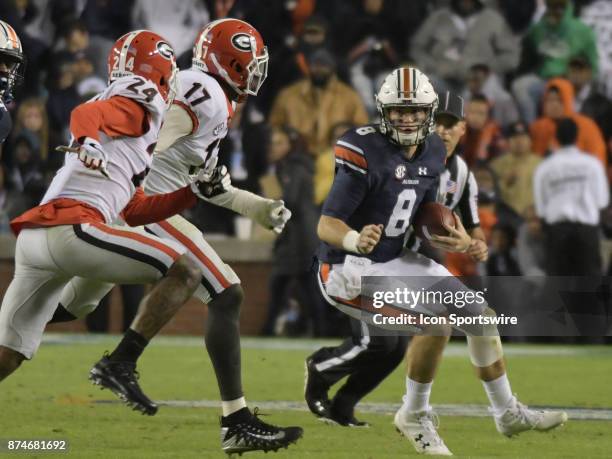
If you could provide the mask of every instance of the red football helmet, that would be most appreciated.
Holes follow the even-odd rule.
[[[172,103],[177,91],[177,68],[174,50],[164,38],[157,34],[146,30],[138,30],[127,33],[118,39],[109,53],[108,66],[109,82],[122,77],[132,75],[139,75],[155,83],[168,108]]]
[[[196,39],[193,55],[193,66],[208,73],[219,76],[233,88],[242,100],[248,95],[256,95],[267,76],[268,62],[269,58],[267,49],[259,32],[249,24],[237,19],[226,18],[214,21],[205,26]]]

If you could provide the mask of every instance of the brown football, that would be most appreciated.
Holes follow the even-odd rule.
[[[453,213],[449,208],[441,204],[433,202],[429,202],[419,207],[416,214],[413,222],[413,226],[416,232],[417,236],[423,240],[428,241],[432,235],[446,236],[450,235],[443,225],[443,222],[446,222],[448,226],[455,227],[455,221]]]

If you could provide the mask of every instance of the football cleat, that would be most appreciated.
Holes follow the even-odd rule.
[[[416,412],[405,411],[401,407],[396,413],[394,419],[394,423],[398,432],[407,438],[412,444],[418,453],[428,455],[439,455],[452,456],[451,452],[444,443],[437,431],[439,423],[437,415],[431,410]]]
[[[317,416],[328,418],[330,417],[330,410],[331,402],[328,396],[329,385],[324,380],[316,369],[314,360],[310,357],[305,361],[305,383],[304,396],[310,411]]]
[[[259,419],[258,409],[256,407],[253,414],[246,407],[229,416],[221,418],[221,436],[222,450],[228,454],[232,454],[237,453],[241,455],[246,452],[253,451],[276,451],[281,448],[286,448],[291,444],[296,442],[303,434],[303,429],[300,427],[288,427],[284,428],[265,423]]]
[[[328,413],[328,414],[319,418],[321,421],[331,425],[337,425],[345,427],[358,428],[366,428],[370,427],[370,424],[364,421],[360,421],[356,419],[353,413],[347,414],[342,412],[338,410],[335,410],[333,404],[332,405]]]
[[[110,360],[106,352],[103,357],[94,365],[90,371],[89,378],[94,384],[110,390],[129,406],[145,415],[155,415],[158,410],[158,406],[143,393],[138,383],[139,375],[135,368],[136,364],[129,362],[114,362]]]
[[[540,431],[545,432],[563,424],[567,421],[568,417],[566,413],[562,411],[547,411],[530,409],[521,403],[514,397],[512,405],[501,414],[494,416],[495,423],[498,431],[508,437],[530,430]]]

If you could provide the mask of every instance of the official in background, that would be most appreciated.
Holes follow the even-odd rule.
[[[546,270],[548,275],[557,276],[601,276],[602,265],[600,254],[600,211],[609,204],[609,184],[602,164],[593,156],[582,151],[576,147],[577,131],[576,123],[571,118],[563,118],[557,122],[556,134],[560,147],[539,165],[534,176],[535,213],[545,222],[546,246]]]

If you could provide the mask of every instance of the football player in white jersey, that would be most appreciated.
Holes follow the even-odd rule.
[[[142,301],[141,310],[164,311],[166,307],[175,308],[189,299],[199,283],[199,271],[180,245],[139,230],[112,224],[121,215],[128,224],[135,226],[171,216],[196,203],[197,198],[189,185],[166,195],[146,196],[138,185],[150,165],[152,151],[164,114],[174,97],[177,72],[174,51],[162,37],[149,31],[134,31],[120,38],[112,48],[109,59],[109,87],[93,99],[76,107],[71,114],[70,129],[73,138],[72,147],[61,147],[67,152],[65,164],[57,173],[40,205],[26,212],[10,223],[17,236],[14,277],[4,296],[0,310],[0,381],[10,375],[26,359],[31,359],[39,346],[44,328],[55,310],[63,289],[74,276],[100,281],[138,284],[155,283],[151,294]],[[159,323],[137,321],[134,326],[140,335],[150,337],[158,331]]]
[[[280,232],[290,216],[282,201],[270,200],[231,186],[226,168],[216,166],[219,142],[225,137],[237,103],[245,100],[248,95],[256,95],[267,75],[268,54],[260,34],[249,24],[236,19],[222,19],[209,23],[200,33],[195,42],[192,68],[178,73],[180,90],[164,120],[150,170],[145,180],[144,189],[147,194],[171,192],[189,184],[193,175],[198,174],[205,186],[193,187],[201,198],[249,217],[267,228]],[[275,450],[296,441],[301,435],[301,429],[291,427],[283,429],[262,422],[248,410],[243,393],[241,377],[239,314],[243,294],[239,278],[231,268],[220,259],[197,228],[179,215],[145,226],[146,231],[182,246],[192,261],[197,264],[201,272],[201,280],[194,296],[209,306],[205,334],[206,347],[214,367],[220,392],[222,409],[222,449],[228,453],[261,450]],[[141,336],[131,327],[117,348],[108,356],[104,356],[91,370],[90,380],[110,389],[136,409],[150,415],[156,414],[157,405],[144,395],[136,383],[124,382],[121,373],[125,364],[133,367],[150,339]],[[64,291],[54,321],[83,316],[92,311],[114,285],[92,282],[87,279],[75,279]],[[152,311],[139,311],[136,321],[156,320]]]

